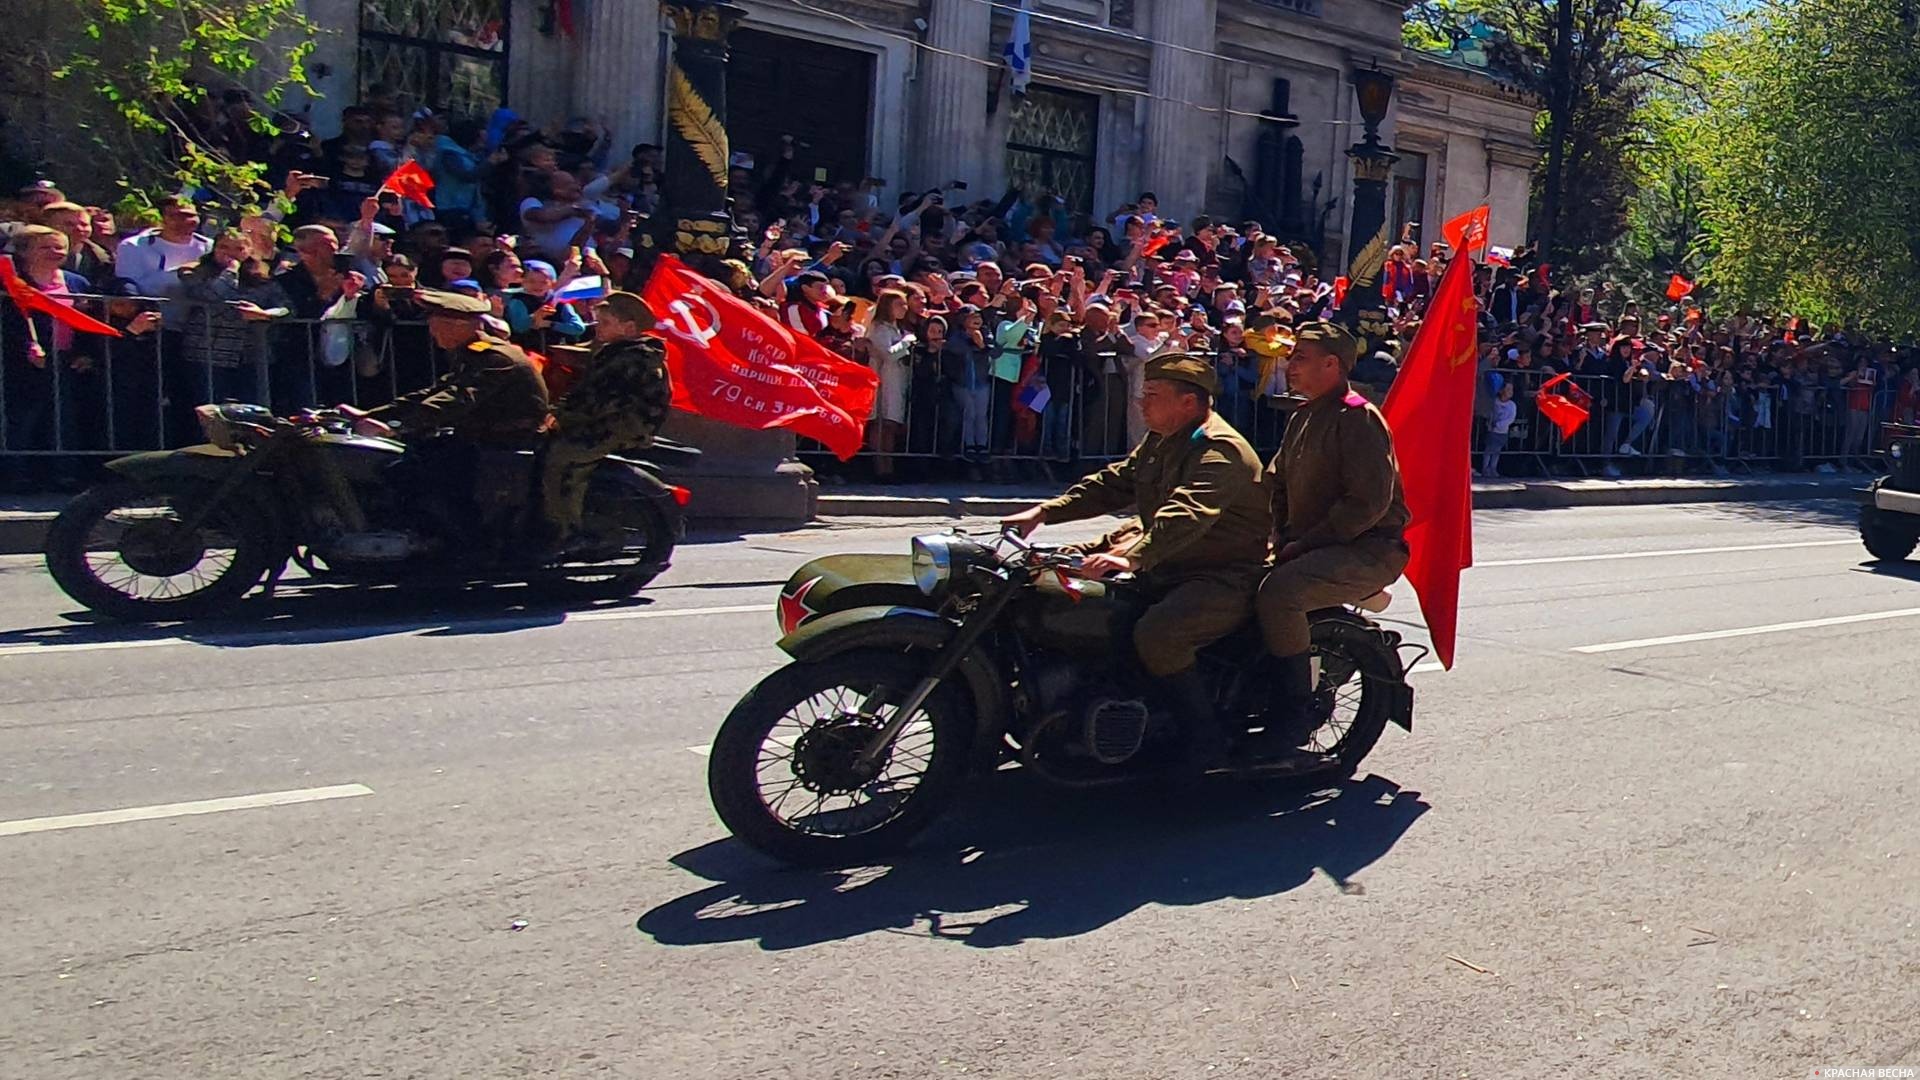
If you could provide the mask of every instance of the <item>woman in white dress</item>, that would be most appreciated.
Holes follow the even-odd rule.
[[[903,443],[907,413],[908,388],[911,381],[911,351],[916,339],[907,326],[907,296],[901,291],[890,289],[880,292],[876,300],[872,321],[863,340],[867,362],[878,375],[879,385],[870,438],[870,447],[876,452],[875,476],[891,477],[894,471],[894,458]]]

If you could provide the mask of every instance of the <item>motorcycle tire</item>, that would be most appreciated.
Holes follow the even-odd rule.
[[[233,557],[224,569],[203,585],[186,592],[160,596],[137,596],[103,579],[89,558],[89,541],[96,526],[115,511],[155,501],[177,512],[182,492],[158,492],[133,482],[107,483],[84,491],[63,509],[49,528],[44,557],[49,574],[68,596],[90,610],[120,621],[165,621],[206,618],[228,613],[270,570],[269,542],[258,527],[235,510],[220,514],[219,525],[232,543]],[[164,577],[169,580],[189,572],[190,567]]]
[[[889,704],[896,704],[918,683],[925,666],[911,657],[894,651],[856,650],[816,662],[794,662],[765,678],[736,705],[718,732],[709,755],[708,790],[718,817],[735,837],[772,858],[796,866],[827,867],[866,863],[897,854],[952,801],[965,775],[974,723],[970,702],[963,691],[945,682],[931,695],[919,714],[933,731],[933,747],[915,790],[903,799],[893,816],[871,829],[844,836],[828,836],[806,831],[780,818],[761,790],[761,753],[778,723],[817,695],[841,687],[865,696],[877,685],[888,689]],[[793,741],[787,768],[797,779],[803,738]]]
[[[669,567],[676,537],[663,513],[644,499],[626,498],[617,503],[625,531],[643,538],[642,554],[636,558],[623,557],[619,562],[584,563],[562,567],[557,572],[552,588],[564,598],[581,601],[625,599],[636,595]],[[598,509],[590,504],[589,513]]]
[[[1920,544],[1920,531],[1890,524],[1886,519],[1889,515],[1873,506],[1863,507],[1860,524],[1860,534],[1864,546],[1875,560],[1881,562],[1901,562],[1910,557],[1916,546]]]
[[[1320,747],[1337,759],[1346,774],[1351,775],[1374,748],[1391,719],[1392,699],[1385,685],[1403,682],[1404,676],[1397,654],[1383,641],[1375,629],[1357,620],[1326,619],[1315,621],[1311,628],[1313,648],[1320,658],[1323,686],[1329,669],[1338,664],[1350,665],[1361,680],[1360,698],[1353,721],[1331,746]]]

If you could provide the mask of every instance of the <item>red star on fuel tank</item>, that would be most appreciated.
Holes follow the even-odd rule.
[[[777,616],[783,634],[791,634],[806,621],[819,613],[804,601],[811,590],[822,579],[816,576],[787,591],[781,592],[777,604]]]

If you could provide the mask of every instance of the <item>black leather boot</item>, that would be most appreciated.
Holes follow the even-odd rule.
[[[1179,718],[1183,729],[1190,765],[1202,772],[1223,768],[1229,763],[1229,739],[1214,709],[1211,683],[1194,667],[1175,674],[1154,679],[1155,688],[1165,707]]]
[[[1291,656],[1268,658],[1269,670],[1273,673],[1272,704],[1268,712],[1267,741],[1274,748],[1296,748],[1309,739],[1319,725],[1315,707],[1311,655],[1304,653]]]

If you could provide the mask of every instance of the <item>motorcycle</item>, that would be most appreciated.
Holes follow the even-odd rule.
[[[1147,604],[1136,581],[1076,579],[1080,557],[1006,532],[986,543],[958,531],[914,538],[909,555],[835,555],[809,562],[792,575],[776,602],[783,649],[793,660],[748,691],[723,722],[710,749],[708,783],[714,810],[733,835],[777,860],[800,865],[847,865],[895,854],[957,798],[966,779],[1016,763],[1038,780],[1073,789],[1131,781],[1174,769],[1184,742],[1177,718],[1156,706],[1132,657],[1131,628]],[[1386,606],[1384,592],[1360,605],[1316,611],[1310,617],[1315,691],[1309,729],[1278,733],[1301,748],[1294,775],[1350,776],[1391,723],[1412,731],[1413,696],[1405,674],[1426,650],[1366,617]],[[1240,733],[1264,732],[1274,701],[1258,629],[1251,617],[1240,630],[1203,650],[1199,661],[1219,716]]]
[[[561,562],[540,563],[515,549],[537,477],[533,450],[483,449],[471,458],[479,526],[422,497],[420,482],[403,483],[395,471],[406,449],[398,440],[355,434],[353,419],[335,410],[307,410],[284,418],[256,405],[225,403],[196,409],[206,444],[130,455],[108,463],[115,478],[86,490],[63,509],[49,529],[45,554],[49,573],[70,598],[103,615],[133,622],[201,618],[227,613],[258,584],[274,590],[291,563],[316,582],[453,585],[524,582],[579,599],[630,597],[668,568],[674,545],[683,536],[688,490],[660,480],[661,461],[691,466],[700,451],[658,441],[641,459],[609,458],[590,477],[582,533]]]

